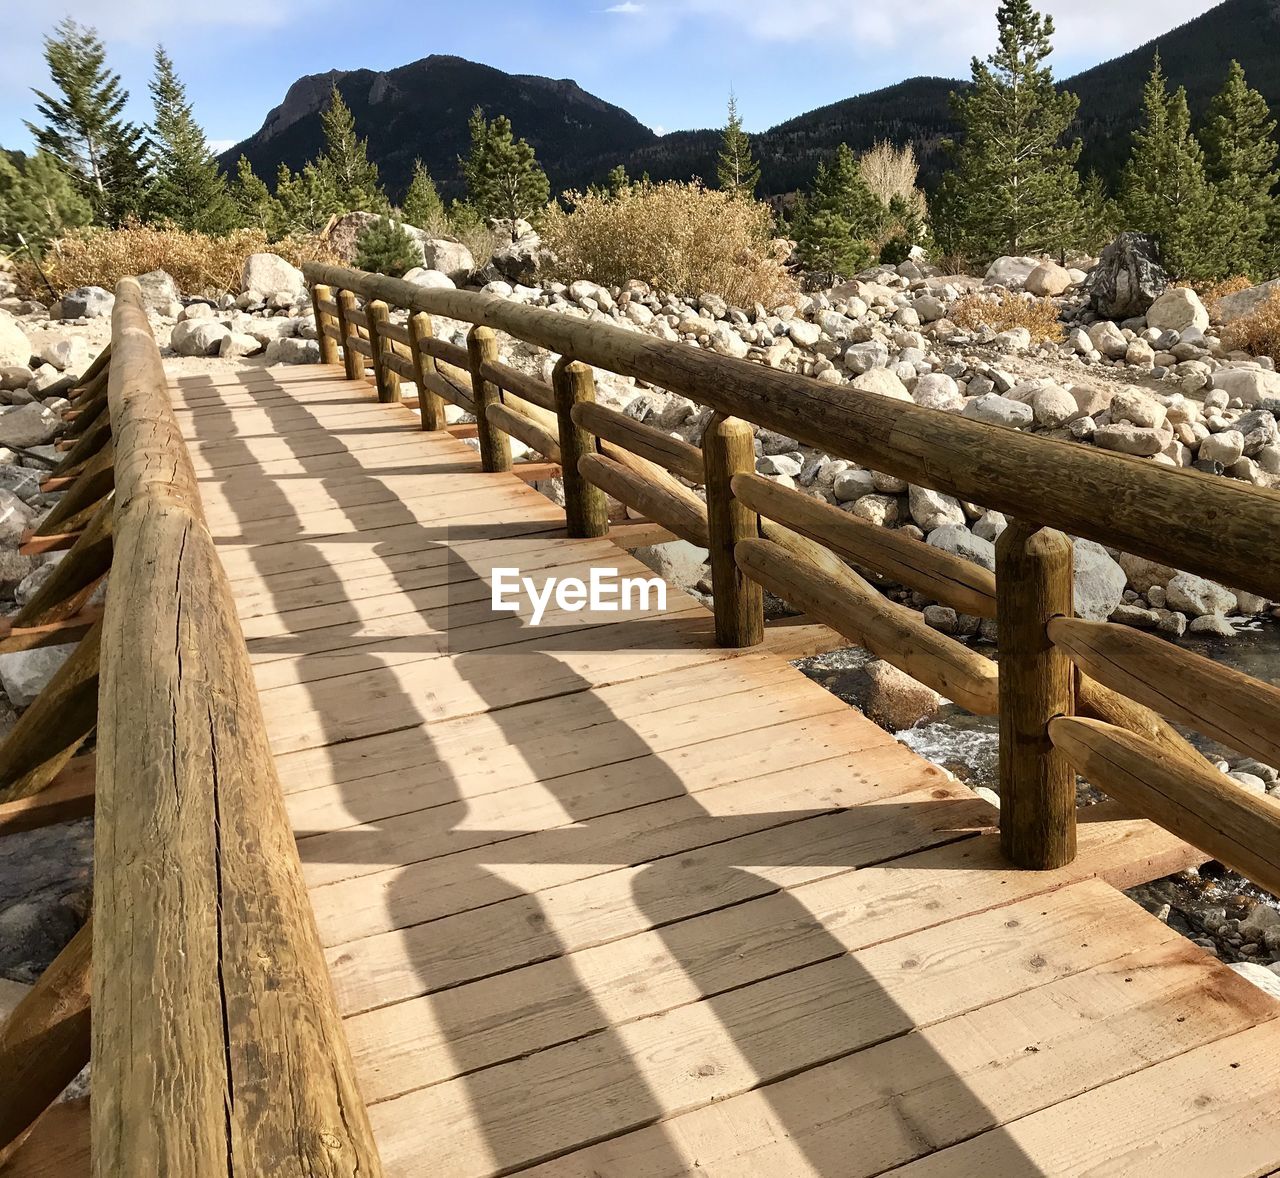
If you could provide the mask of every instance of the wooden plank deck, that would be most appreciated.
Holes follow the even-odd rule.
[[[1013,871],[1000,860],[989,807],[772,654],[714,649],[710,614],[675,590],[665,610],[623,615],[549,611],[542,627],[489,608],[489,576],[496,565],[574,576],[601,565],[635,576],[649,572],[609,541],[566,539],[561,511],[512,475],[481,473],[475,449],[445,434],[422,434],[412,409],[381,405],[334,367],[182,376],[173,392],[253,657],[264,711],[338,997],[388,1174],[610,1176],[872,1175],[1261,1174],[1280,1166],[1280,1007],[1115,890],[1186,865],[1189,850],[1156,828],[1100,810],[1081,828],[1079,860],[1047,874]]]

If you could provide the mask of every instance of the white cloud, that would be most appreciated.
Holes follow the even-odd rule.
[[[651,129],[657,136],[664,136],[667,132],[667,128],[660,124],[655,124]]]
[[[605,9],[604,12],[610,14],[637,15],[644,12],[646,7],[644,3],[639,3],[634,0],[621,0],[623,1]]]
[[[208,146],[215,154],[219,154],[228,150],[236,144],[240,140],[232,139],[209,139],[207,142]]]

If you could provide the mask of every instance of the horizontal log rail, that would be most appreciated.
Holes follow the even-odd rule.
[[[176,419],[139,284],[126,278],[116,288],[110,348],[89,372],[104,409],[74,443],[54,476],[64,493],[38,543],[67,539],[71,550],[29,602],[0,632],[0,651],[76,642],[73,651],[0,744],[0,835],[91,814],[95,817],[94,911],[86,925],[0,1030],[0,1166],[87,1060],[93,1067],[92,1144],[95,1173],[107,1174],[379,1176],[381,1169],[321,950],[229,586],[203,516],[197,480]],[[344,311],[341,293],[314,300],[323,315]],[[105,609],[89,600],[110,573]],[[76,756],[96,734],[96,753]]]
[[[1014,863],[1037,868],[1059,867],[1075,854],[1075,760],[1049,726],[1074,713],[1103,733],[1117,732],[1224,796],[1236,786],[1172,727],[1171,718],[1271,764],[1280,764],[1280,691],[1144,634],[1072,618],[1072,534],[1280,600],[1280,547],[1263,542],[1280,516],[1280,492],[1007,429],[844,388],[639,333],[471,291],[427,289],[379,275],[311,262],[303,270],[316,289],[424,315],[439,315],[471,324],[468,350],[432,337],[421,344],[435,366],[418,384],[453,401],[440,380],[472,390],[471,412],[485,399],[479,430],[486,469],[508,469],[512,435],[548,456],[554,440],[562,460],[569,534],[602,535],[610,528],[606,494],[682,539],[709,550],[718,643],[745,646],[762,640],[760,585],[972,711],[1000,715],[1001,844]],[[738,420],[769,428],[828,453],[1007,514],[1011,524],[998,546],[995,572],[757,474],[747,435]],[[590,365],[684,395],[715,412],[701,447],[595,402]],[[855,570],[905,586],[971,617],[997,620],[1001,667],[926,625],[920,615],[889,600]],[[560,356],[551,388],[497,361],[494,329]],[[1143,810],[1211,855],[1224,845],[1237,868],[1266,860],[1210,838],[1163,806]],[[706,502],[686,484],[705,487]]]

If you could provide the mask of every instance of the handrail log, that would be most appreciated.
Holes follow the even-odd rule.
[[[699,547],[706,548],[710,546],[705,505],[693,495],[695,503],[642,473],[625,465],[614,456],[588,453],[579,458],[578,469],[583,478],[628,506],[642,513],[645,518],[661,524],[681,538]]]
[[[137,282],[126,278],[116,290],[110,396],[117,451],[116,552],[104,626],[98,735],[93,1008],[93,1130],[96,1173],[377,1178],[381,1168],[333,997],[228,583],[201,514],[197,486],[176,422]]]
[[[1206,853],[1217,858],[1264,889],[1280,895],[1280,803],[1265,795],[1255,794],[1219,774],[1171,756],[1148,740],[1099,721],[1060,716],[1049,723],[1050,738],[1081,774],[1100,789]]]
[[[725,414],[742,417],[830,453],[858,461],[915,483],[1228,583],[1280,600],[1280,546],[1259,543],[1280,516],[1280,491],[1249,486],[1196,471],[1169,468],[1074,443],[1046,439],[881,396],[825,385],[812,379],[600,323],[586,321],[476,292],[422,288],[397,279],[314,262],[303,265],[308,279],[397,305],[496,328],[542,347],[688,395]]]
[[[1060,616],[1049,623],[1049,635],[1083,671],[1100,682],[1239,751],[1273,765],[1280,765],[1280,689],[1243,673],[1158,638],[1121,626]]]
[[[592,402],[575,406],[572,412],[573,421],[597,436],[637,454],[694,483],[701,484],[705,477],[703,454],[698,447],[607,407]]]

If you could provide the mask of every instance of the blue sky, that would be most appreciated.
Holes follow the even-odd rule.
[[[918,74],[964,75],[971,55],[990,52],[997,0],[480,0],[363,1],[355,6],[331,0],[224,0],[175,7],[170,0],[58,0],[46,7],[19,0],[0,0],[0,145],[17,149],[30,145],[22,120],[32,115],[31,85],[48,85],[40,52],[42,36],[63,14],[96,26],[107,43],[109,58],[133,94],[132,117],[147,121],[146,87],[154,43],[162,40],[173,57],[209,139],[222,145],[251,135],[297,76],[334,69],[391,68],[433,53],[452,53],[511,71],[573,78],[588,91],[624,107],[658,131],[720,125],[729,86],[735,88],[748,130],[760,130],[797,113]],[[1122,53],[1214,6],[1205,0],[1044,0],[1058,27],[1056,69],[1062,77]]]

